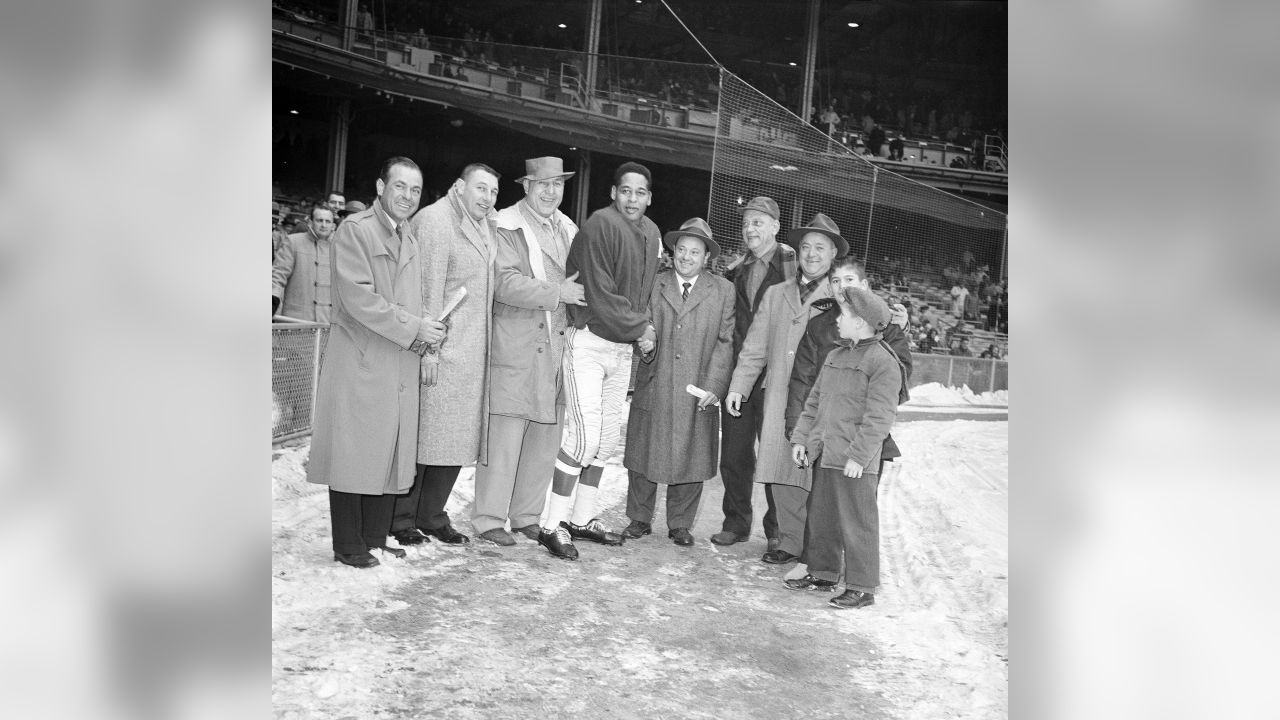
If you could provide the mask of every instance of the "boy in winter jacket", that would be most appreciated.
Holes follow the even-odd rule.
[[[897,357],[881,343],[891,315],[887,304],[875,294],[859,287],[848,287],[841,290],[841,312],[836,324],[842,343],[826,357],[791,437],[793,459],[798,466],[814,465],[812,495],[807,530],[808,575],[784,582],[790,589],[834,589],[842,578],[846,591],[828,602],[836,608],[858,608],[873,604],[879,581],[879,552],[877,487],[882,447],[895,420],[903,376]]]

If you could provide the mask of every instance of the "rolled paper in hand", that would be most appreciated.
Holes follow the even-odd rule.
[[[704,399],[708,394],[708,392],[689,383],[686,388],[687,392],[700,400]],[[717,397],[717,401],[712,405],[719,405],[721,400]]]

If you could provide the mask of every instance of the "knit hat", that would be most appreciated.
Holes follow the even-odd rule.
[[[884,331],[888,326],[891,315],[890,309],[885,301],[873,292],[857,287],[845,287],[841,292],[844,306],[849,308],[853,314],[864,319],[876,332]]]

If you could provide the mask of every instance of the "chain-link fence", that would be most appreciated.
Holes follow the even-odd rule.
[[[1008,389],[1008,361],[999,360],[927,354],[913,354],[913,364],[910,383],[910,388],[936,381],[945,387],[955,387],[968,386],[970,390],[976,393]]]
[[[321,359],[328,336],[329,325],[313,323],[272,323],[272,395],[273,405],[272,444],[310,434],[315,391]]]
[[[865,262],[874,287],[936,308],[954,285],[991,285],[1006,278],[1006,214],[883,169],[803,120],[726,69],[721,78],[708,219],[725,252],[742,252],[741,215],[736,211],[754,196],[767,195],[780,203],[782,230],[807,225],[818,211],[835,220],[852,253]]]

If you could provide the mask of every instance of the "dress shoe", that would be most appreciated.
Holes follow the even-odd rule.
[[[669,530],[668,537],[673,540],[676,545],[685,546],[689,546],[694,543],[694,539],[690,532],[687,528],[677,528]]]
[[[578,552],[567,529],[562,525],[553,532],[540,531],[538,540],[540,544],[549,550],[553,556],[568,560],[577,560]]]
[[[393,532],[392,535],[401,546],[409,546],[429,542],[429,538],[415,528]]]
[[[516,544],[514,538],[502,528],[494,528],[484,532],[479,535],[480,538],[500,546],[511,546]]]
[[[844,593],[829,600],[828,604],[834,607],[842,609],[860,608],[874,604],[874,594],[848,589]]]
[[[764,553],[762,557],[762,561],[769,564],[783,564],[795,561],[799,557],[784,550],[776,549]]]
[[[740,535],[727,531],[723,531],[715,534],[710,537],[712,543],[718,545],[729,545],[746,541],[749,535]]]
[[[607,531],[598,518],[594,518],[584,525],[576,525],[570,522],[562,521],[561,525],[567,529],[572,537],[576,539],[584,539],[607,545],[622,545],[624,541],[623,537],[617,533]]]
[[[470,542],[470,538],[466,535],[455,530],[451,524],[447,523],[439,528],[432,529],[428,528],[418,528],[426,534],[434,537],[447,544],[464,544]]]
[[[392,555],[397,558],[405,558],[408,552],[400,548],[394,548],[384,545],[377,549]]]
[[[519,533],[529,539],[535,541],[537,541],[541,532],[541,527],[535,523],[517,528],[513,528],[512,532]]]
[[[783,580],[787,588],[794,590],[821,590],[834,591],[838,584],[837,582],[824,580],[815,577],[810,574],[807,574],[801,578]]]
[[[767,540],[767,551],[773,551],[777,550],[780,546],[780,539],[775,537],[768,537]]]
[[[621,533],[624,538],[635,539],[651,534],[652,530],[651,523],[633,520]]]
[[[353,567],[362,568],[367,568],[379,565],[379,562],[373,555],[366,551],[361,553],[345,554],[335,553],[334,559],[342,563]]]

